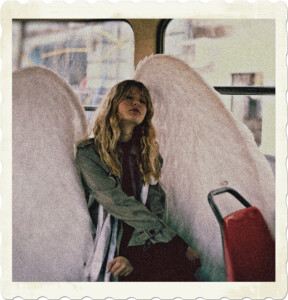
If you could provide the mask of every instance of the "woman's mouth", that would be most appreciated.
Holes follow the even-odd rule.
[[[136,108],[132,109],[129,111],[140,114],[140,111]]]

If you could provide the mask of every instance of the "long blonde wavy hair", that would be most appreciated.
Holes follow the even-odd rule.
[[[146,115],[142,123],[134,128],[133,134],[133,138],[136,142],[140,150],[137,157],[138,166],[145,183],[149,183],[151,177],[158,181],[161,173],[161,167],[159,159],[159,152],[158,145],[156,141],[156,133],[151,121],[154,113],[152,102],[148,89],[140,82],[133,80],[125,80],[115,85],[108,93],[97,110],[97,113],[95,123],[93,130],[96,150],[99,154],[101,159],[108,167],[113,175],[120,177],[122,173],[122,167],[118,155],[118,149],[121,130],[119,126],[118,109],[119,103],[127,96],[131,89],[138,88],[142,96],[146,99],[147,111]]]

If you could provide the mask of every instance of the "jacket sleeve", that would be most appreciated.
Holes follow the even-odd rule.
[[[157,234],[169,236],[169,240],[172,239],[175,234],[171,234],[171,229],[155,214],[151,212],[141,203],[131,196],[132,197],[127,196],[123,191],[118,181],[113,177],[109,175],[109,171],[105,170],[100,162],[100,158],[92,147],[87,147],[83,148],[78,148],[76,159],[76,163],[89,190],[92,195],[110,214],[135,228],[138,232],[142,232],[147,238],[147,240],[151,238],[157,237]]]

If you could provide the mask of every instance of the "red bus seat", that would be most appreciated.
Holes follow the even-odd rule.
[[[273,238],[270,233],[266,223],[261,213],[256,207],[252,207],[243,197],[234,190],[230,188],[225,188],[212,191],[208,196],[209,203],[220,224],[224,251],[226,271],[227,281],[275,281],[275,243]],[[237,211],[223,218],[222,217],[212,197],[224,192],[228,192],[235,196],[246,208]]]

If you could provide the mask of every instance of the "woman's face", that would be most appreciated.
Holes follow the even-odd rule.
[[[131,124],[132,125],[136,126],[142,123],[146,115],[147,111],[147,101],[149,101],[145,98],[137,87],[133,87],[135,88],[131,88],[126,97],[123,99],[121,101],[118,105],[118,116],[120,121],[125,121]]]

